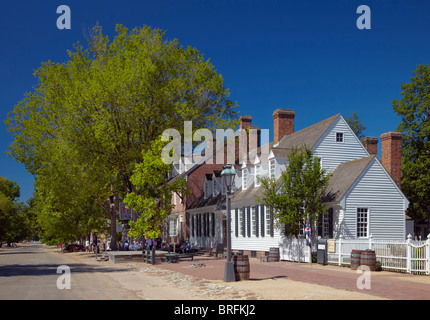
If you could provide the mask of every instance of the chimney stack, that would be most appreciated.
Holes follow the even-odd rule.
[[[239,121],[240,122],[239,129],[244,129],[250,127],[252,123],[252,116],[244,115],[242,116],[240,116]]]
[[[362,143],[370,154],[371,155],[377,155],[377,150],[378,138],[376,137],[364,137],[366,138],[362,138],[361,141]]]
[[[401,183],[401,148],[402,132],[389,132],[383,134],[380,136],[381,142],[381,161],[383,165],[388,172],[399,187],[400,187]]]
[[[277,109],[273,112],[274,126],[274,144],[278,143],[284,136],[284,135],[288,135],[294,133],[294,125],[295,111],[288,109]]]

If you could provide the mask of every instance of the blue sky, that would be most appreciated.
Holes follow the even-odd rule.
[[[296,111],[295,126],[298,130],[338,113],[348,116],[351,111],[357,112],[367,127],[366,135],[379,137],[384,132],[395,130],[400,120],[392,111],[392,100],[400,98],[401,84],[407,82],[418,64],[430,64],[430,1],[335,0],[313,1],[242,1],[189,0],[177,1],[46,0],[42,1],[23,0],[3,2],[0,14],[0,116],[3,121],[14,106],[37,83],[32,73],[44,61],[64,62],[68,59],[67,52],[78,41],[86,45],[83,33],[99,22],[106,33],[113,37],[116,23],[131,27],[147,25],[165,30],[168,38],[177,38],[182,45],[195,47],[208,58],[223,77],[232,99],[238,102],[240,114],[253,116],[253,124],[272,131],[273,127],[272,111],[278,108],[290,108]],[[13,140],[2,120],[0,124],[0,175],[18,183],[21,188],[21,201],[27,200],[33,193],[33,177],[28,174],[24,166],[5,154],[8,146]],[[57,30],[57,7],[64,4],[71,8],[71,30]],[[356,12],[358,5],[367,5],[371,10],[371,30],[359,30],[355,23],[359,16]]]

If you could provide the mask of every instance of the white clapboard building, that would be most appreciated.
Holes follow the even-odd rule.
[[[237,174],[231,205],[232,226],[231,231],[233,249],[242,251],[252,257],[266,255],[270,248],[279,248],[280,260],[308,261],[307,250],[304,243],[304,232],[297,238],[284,236],[282,226],[277,225],[270,210],[258,202],[256,197],[261,196],[262,188],[256,178],[269,175],[279,178],[281,171],[286,169],[286,159],[292,147],[307,145],[320,160],[323,168],[332,173],[328,188],[329,196],[326,203],[327,212],[321,213],[319,223],[313,222],[313,238],[337,239],[342,235],[344,239],[365,239],[371,236],[375,239],[405,239],[406,228],[405,217],[408,201],[399,188],[400,182],[400,159],[401,134],[396,132],[381,134],[381,160],[376,154],[378,138],[358,139],[342,115],[338,114],[299,131],[294,131],[294,110],[278,109],[273,112],[274,126],[273,141],[268,144],[250,152],[248,161],[241,165],[235,164]],[[190,209],[190,239],[192,243],[215,247],[217,243],[225,243],[226,231],[225,199],[223,187],[216,187],[216,183],[222,183],[218,171],[211,176],[207,175],[202,183],[207,191]],[[251,126],[252,117],[243,115],[240,119],[242,129]]]

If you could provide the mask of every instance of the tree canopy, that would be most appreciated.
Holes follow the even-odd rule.
[[[402,169],[401,188],[404,193],[410,202],[408,213],[412,218],[419,220],[426,218],[430,220],[430,199],[428,195],[430,194],[430,65],[418,65],[409,83],[405,83],[401,85],[401,92],[402,98],[393,100],[392,104],[395,113],[401,117],[401,121],[398,126],[397,131],[403,132],[402,143]]]
[[[25,165],[29,172],[35,175],[37,188],[51,199],[42,206],[56,208],[64,214],[76,210],[77,205],[84,211],[91,199],[110,213],[113,247],[115,243],[115,226],[118,197],[124,197],[126,193],[136,190],[131,178],[135,165],[142,162],[142,151],[150,149],[151,142],[159,138],[164,129],[171,128],[183,133],[184,121],[192,121],[194,130],[201,128],[229,127],[236,116],[236,104],[229,99],[229,91],[223,85],[223,78],[216,71],[211,63],[195,48],[180,46],[177,40],[169,40],[163,31],[146,26],[130,30],[118,24],[113,41],[103,34],[101,26],[96,25],[89,36],[89,48],[85,49],[78,42],[69,53],[69,60],[64,63],[45,62],[35,72],[38,83],[10,113],[6,122],[15,139],[10,146],[9,154]],[[104,205],[109,199],[109,206]]]
[[[258,201],[274,210],[274,217],[279,225],[286,225],[286,233],[297,237],[304,226],[307,217],[312,221],[317,221],[318,216],[326,212],[326,209],[323,201],[326,194],[326,189],[330,176],[321,166],[319,160],[314,156],[312,151],[305,146],[298,146],[293,148],[287,159],[287,165],[286,169],[282,171],[280,179],[276,180],[274,177],[261,179],[263,194]]]
[[[361,139],[365,137],[364,132],[366,129],[366,127],[363,122],[359,119],[359,115],[357,113],[353,112],[351,112],[348,118],[345,119],[353,131],[359,139]]]

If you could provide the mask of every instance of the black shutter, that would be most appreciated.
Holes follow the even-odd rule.
[[[329,228],[329,238],[333,238],[333,208],[329,208],[328,211]]]
[[[247,210],[247,234],[249,238],[251,235],[251,209],[248,205]]]
[[[212,225],[212,237],[215,237],[215,215],[212,211],[211,215]]]
[[[256,237],[259,237],[259,207],[261,206],[257,205],[255,207],[255,232]]]
[[[318,217],[318,236],[322,238],[323,238],[323,231],[322,233],[323,227],[322,229],[323,225],[323,214],[319,214]]]
[[[265,210],[264,205],[261,205],[260,207],[261,211],[260,209],[261,226],[261,236],[264,237],[265,235]]]
[[[209,237],[209,229],[210,231],[209,222],[209,213],[210,212],[206,213],[206,236]]]
[[[235,236],[238,237],[239,233],[239,228],[238,219],[239,215],[237,207],[235,210]]]
[[[246,228],[245,213],[245,208],[242,208],[242,235],[244,238],[246,235]]]
[[[270,236],[273,237],[274,237],[274,216],[272,208],[270,208]]]

